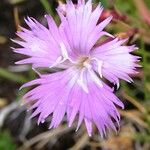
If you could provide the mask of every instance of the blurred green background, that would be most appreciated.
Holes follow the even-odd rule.
[[[125,105],[125,110],[120,110],[122,118],[120,131],[118,135],[111,134],[107,139],[100,139],[96,131],[92,138],[89,138],[87,134],[84,126],[82,126],[78,133],[74,132],[75,128],[67,128],[65,119],[60,127],[49,131],[47,130],[48,122],[47,122],[39,126],[36,123],[36,118],[29,120],[30,112],[26,112],[26,108],[24,106],[20,106],[20,99],[22,96],[28,89],[18,91],[19,87],[24,83],[33,79],[36,77],[30,66],[17,66],[13,63],[24,57],[13,53],[10,47],[14,46],[10,40],[10,38],[16,39],[15,32],[20,29],[18,25],[25,26],[24,19],[27,16],[31,16],[35,18],[45,25],[44,14],[49,13],[54,17],[58,24],[59,20],[55,10],[58,5],[58,0],[0,0],[0,150],[57,150],[67,150],[65,149],[78,150],[82,149],[85,150],[150,150],[150,0],[93,0],[94,4],[101,2],[105,9],[101,17],[101,20],[110,15],[113,15],[113,22],[106,29],[120,38],[124,38],[129,37],[129,41],[128,44],[135,44],[140,48],[134,54],[141,56],[141,60],[139,63],[143,67],[138,69],[139,73],[135,76],[133,76],[134,82],[131,84],[121,81],[121,86],[118,92],[116,93]],[[61,0],[62,4],[65,1]]]

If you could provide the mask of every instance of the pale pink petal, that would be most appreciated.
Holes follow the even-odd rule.
[[[60,26],[62,26],[66,37],[66,39],[68,39],[69,44],[73,52],[74,51],[79,55],[83,55],[88,54],[91,49],[102,35],[102,31],[111,20],[113,18],[111,17],[108,18],[102,22],[98,24],[98,20],[103,10],[99,3],[98,5],[93,11],[92,8],[92,1],[90,0],[88,0],[86,3],[77,6],[77,7],[71,2],[73,1],[67,1],[66,8],[66,13],[64,14],[61,12],[59,8],[57,10],[62,22]]]
[[[101,45],[93,49],[91,52],[92,57],[94,57],[103,62],[102,69],[102,73],[103,77],[116,84],[119,84],[119,79],[121,79],[125,80],[129,82],[132,82],[132,80],[130,77],[131,74],[134,74],[137,66],[136,62],[138,62],[139,57],[129,53],[137,49],[134,45],[132,46],[127,46],[121,45],[127,40],[121,40],[115,39],[111,41]]]
[[[92,134],[92,124],[96,125],[102,137],[105,136],[107,127],[108,128],[116,131],[119,124],[120,116],[115,106],[123,107],[122,102],[112,93],[112,89],[103,83],[103,87],[99,87],[91,80],[91,76],[88,74],[85,75],[87,76],[86,81],[89,89],[89,93],[86,93],[78,83],[77,81],[79,77],[79,73],[74,71],[70,69],[70,70],[65,71],[48,75],[44,75],[39,79],[32,81],[28,83],[23,86],[24,87],[35,85],[39,85],[37,87],[27,93],[24,97],[28,103],[33,103],[30,109],[36,109],[30,117],[34,117],[39,114],[38,123],[43,123],[48,116],[52,115],[52,120],[50,124],[50,128],[55,128],[59,125],[66,114],[67,116],[69,126],[71,126],[75,119],[78,114],[79,118],[78,123],[77,130],[83,121],[84,119],[89,136],[93,135]],[[112,118],[118,123],[115,125]]]
[[[18,53],[23,54],[29,57],[29,59],[18,62],[18,64],[25,64],[29,63],[33,64],[34,67],[48,67],[54,63],[59,56],[61,56],[61,49],[60,44],[62,40],[61,39],[58,28],[51,17],[47,15],[46,16],[48,22],[49,28],[50,29],[48,29],[34,19],[29,17],[26,19],[25,20],[30,29],[21,28],[22,30],[23,31],[18,31],[17,34],[22,40],[23,41],[16,40],[12,40],[16,43],[18,44],[23,48],[18,48],[14,49],[14,52]]]

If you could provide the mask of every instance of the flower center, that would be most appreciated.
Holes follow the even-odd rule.
[[[96,83],[99,87],[101,87],[103,86],[101,81],[97,74],[102,78],[102,71],[103,61],[99,60],[98,58],[86,56],[80,56],[77,60],[73,60],[69,57],[68,52],[64,44],[65,43],[60,43],[61,52],[61,56],[59,56],[56,60],[50,67],[51,68],[55,67],[58,68],[62,68],[62,67],[66,69],[72,67],[76,67],[78,69],[79,77],[77,80],[77,82],[87,94],[88,92],[88,88],[87,79],[84,77],[88,75],[88,79],[90,77],[92,81]]]
[[[89,57],[87,56],[83,56],[81,57],[77,60],[76,67],[79,69],[83,69],[84,67],[89,68],[91,67],[90,62],[91,61]]]

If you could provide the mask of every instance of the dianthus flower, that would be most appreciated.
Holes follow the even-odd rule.
[[[25,99],[27,103],[32,104],[30,109],[34,111],[31,117],[39,116],[38,119],[38,124],[44,122],[46,118],[52,114],[52,120],[49,127],[52,128],[56,128],[61,122],[65,114],[66,114],[69,127],[71,126],[77,115],[78,115],[78,119],[77,130],[84,120],[89,136],[92,136],[92,125],[95,124],[99,131],[101,136],[106,135],[106,129],[111,129],[117,131],[119,125],[120,115],[117,110],[116,106],[123,108],[124,106],[122,102],[113,94],[113,89],[104,83],[104,79],[113,83],[119,85],[119,78],[130,82],[133,80],[128,75],[136,73],[135,68],[138,66],[135,61],[138,61],[138,57],[131,54],[136,48],[134,45],[130,46],[124,46],[125,40],[121,40],[102,30],[108,25],[112,19],[111,16],[98,24],[98,21],[103,9],[99,3],[95,9],[92,8],[92,0],[85,1],[78,0],[77,5],[74,5],[71,0],[67,0],[66,4],[62,6],[65,8],[65,13],[59,6],[57,11],[61,20],[61,22],[58,27],[50,15],[45,15],[48,23],[48,28],[44,26],[34,19],[29,17],[25,20],[30,29],[20,28],[23,30],[16,34],[23,40],[13,40],[22,47],[14,49],[14,52],[26,55],[29,57],[16,63],[19,64],[32,64],[33,69],[40,68],[47,68],[55,70],[53,73],[41,74],[39,78],[23,85],[25,87],[36,85],[36,87],[25,94],[23,98]],[[100,40],[102,36],[106,36],[110,39],[102,42]]]

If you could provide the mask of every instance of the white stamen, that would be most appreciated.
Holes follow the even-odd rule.
[[[81,74],[80,72],[80,76],[77,82],[78,82],[78,83],[86,93],[89,93],[87,86],[84,82],[84,77],[83,79],[85,69],[82,69]]]
[[[97,62],[98,68],[98,72],[101,78],[102,78],[102,69],[103,61],[96,59],[98,58],[93,58],[90,60],[95,60]]]
[[[120,85],[120,83],[118,82],[116,83],[117,87],[117,91],[119,89]]]
[[[93,81],[98,85],[101,87],[103,87],[102,82],[101,81],[93,71],[94,70],[88,69],[89,72]]]
[[[87,69],[91,69],[92,66],[86,61],[83,63],[83,66],[87,68]]]
[[[49,68],[51,68],[57,66],[59,63],[60,65],[60,63],[62,60],[62,56],[59,56],[56,60]]]
[[[64,59],[68,59],[69,57],[68,58],[68,53],[64,44],[64,43],[61,42],[60,44],[61,50],[62,55]]]
[[[65,61],[65,60],[69,60],[71,63],[75,64],[77,62],[75,62],[70,58],[69,57],[68,52],[63,42],[61,42],[60,45],[63,58],[62,62],[61,63]]]
[[[60,64],[66,61],[67,60],[68,60],[72,63],[74,64],[76,63],[69,58],[67,50],[63,42],[60,43],[61,52],[62,56],[59,56],[56,60],[49,68],[55,67]]]
[[[74,64],[76,63],[69,58],[67,50],[63,42],[60,43],[61,53],[62,55],[57,58],[56,60],[49,68],[55,67],[60,64],[66,61],[67,60],[68,60],[72,63]]]

